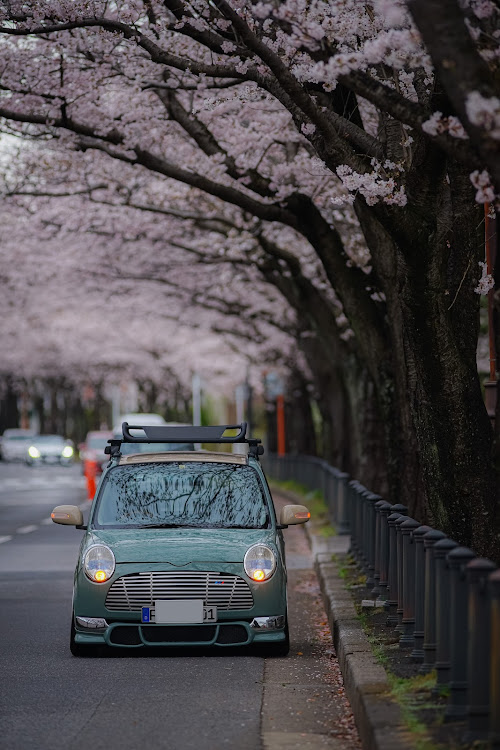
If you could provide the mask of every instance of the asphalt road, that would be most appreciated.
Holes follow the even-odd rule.
[[[55,505],[66,503],[88,507],[80,466],[35,468],[0,462],[0,748],[4,750],[89,750],[134,750],[145,747],[178,750],[217,750],[227,747],[243,750],[315,750],[319,748],[358,750],[359,742],[345,698],[331,644],[303,529],[290,529],[286,532],[289,573],[290,620],[292,647],[288,658],[266,659],[253,655],[215,651],[210,655],[186,651],[158,655],[117,651],[113,658],[72,658],[69,647],[72,575],[82,533],[71,527],[55,526],[48,516]]]

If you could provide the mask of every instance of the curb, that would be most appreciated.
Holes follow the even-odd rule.
[[[399,705],[390,698],[390,688],[385,669],[375,658],[369,641],[360,622],[351,596],[339,574],[339,562],[346,558],[350,542],[350,536],[323,537],[314,533],[314,525],[306,524],[305,528],[310,544],[314,565],[319,581],[326,612],[347,695],[364,750],[414,750],[414,742],[403,723]],[[274,492],[296,503],[303,503],[303,499],[293,493],[275,487]]]
[[[337,562],[331,562],[332,552],[328,555],[330,562],[325,561],[326,554],[320,553],[315,556],[315,568],[318,576],[334,644],[344,681],[346,693],[350,703],[364,750],[406,750],[414,747],[414,743],[403,725],[400,708],[390,697],[390,689],[385,669],[374,657],[371,646],[358,618],[352,598],[339,575]],[[316,539],[313,535],[313,553]]]

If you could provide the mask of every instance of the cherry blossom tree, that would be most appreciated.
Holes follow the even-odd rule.
[[[403,499],[414,512],[485,554],[498,555],[498,490],[491,455],[493,434],[482,400],[475,360],[483,239],[481,202],[494,203],[500,190],[498,158],[497,6],[473,0],[463,9],[456,1],[411,3],[383,0],[368,5],[351,0],[270,2],[151,0],[108,3],[107,2],[5,2],[1,31],[2,99],[0,113],[9,132],[41,140],[56,138],[67,152],[91,151],[153,181],[172,180],[238,210],[246,222],[237,235],[250,231],[258,245],[253,264],[290,302],[299,294],[320,348],[335,361],[345,355],[337,315],[322,316],[326,306],[339,302],[359,360],[368,372],[377,397],[390,480],[390,497]],[[370,253],[362,260],[353,259],[344,229],[353,220]],[[349,383],[349,361],[342,362],[343,384]]]
[[[323,279],[306,278],[295,260],[293,274],[281,271],[277,276],[278,290],[273,290],[276,272],[291,254],[282,252],[269,235],[263,248],[261,223],[246,221],[239,211],[210,203],[202,194],[188,195],[197,208],[180,203],[179,190],[169,190],[134,179],[124,183],[124,175],[103,174],[91,153],[73,155],[74,159],[91,163],[68,170],[68,156],[57,149],[22,149],[13,159],[17,169],[5,170],[3,195],[13,211],[22,207],[27,214],[34,245],[41,236],[57,240],[57,247],[67,247],[66,254],[72,253],[71,273],[77,275],[79,285],[95,293],[97,284],[103,300],[114,286],[129,282],[128,298],[143,294],[146,284],[169,294],[168,303],[171,319],[180,318],[194,327],[209,318],[211,329],[230,338],[233,347],[255,364],[265,361],[267,368],[288,362],[289,338],[298,339],[299,348],[308,352],[298,368],[297,356],[292,366],[294,382],[306,378],[315,382],[311,392],[322,416],[324,456],[363,477],[370,486],[376,481],[381,488],[385,465],[368,445],[365,412],[359,409],[359,394],[346,394],[336,358],[340,359],[331,331],[338,327],[347,334],[345,319],[342,327],[339,303],[324,296],[328,288]],[[306,452],[314,452],[314,440],[311,431],[297,429],[290,444]],[[298,411],[304,416],[304,422],[313,423],[306,415],[309,399],[292,403],[288,423],[292,428]],[[290,247],[298,243],[293,231],[279,237]],[[309,252],[308,273],[317,273],[314,255]],[[332,426],[333,422],[345,424],[350,440]],[[317,335],[310,336],[315,326],[323,333],[320,347]],[[343,362],[349,353],[349,345],[338,338],[344,349]],[[71,283],[71,278],[57,280],[57,288]],[[81,174],[92,175],[89,184],[82,182]],[[351,254],[356,255],[356,244],[351,236]],[[298,390],[295,386],[289,389],[290,398]],[[77,240],[77,233],[85,233],[86,239]],[[57,264],[57,253],[52,252],[53,263]],[[307,246],[301,254],[307,259]]]

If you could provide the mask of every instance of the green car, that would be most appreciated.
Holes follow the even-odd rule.
[[[88,525],[84,526],[80,508],[66,505],[56,507],[50,516],[55,523],[73,525],[85,531],[75,572],[70,646],[72,654],[79,657],[104,651],[102,647],[124,648],[199,646],[228,647],[258,645],[269,655],[286,655],[289,649],[285,555],[282,528],[307,521],[311,515],[303,505],[287,505],[282,509],[278,521],[269,489],[258,457],[264,451],[258,439],[246,439],[246,424],[209,427],[133,426],[123,422],[123,439],[113,439],[105,450],[111,455],[90,509]],[[248,454],[201,451],[121,453],[121,443],[150,443],[153,452],[155,443],[247,443]],[[137,430],[144,430],[144,437],[137,437]],[[236,436],[224,435],[237,429]]]

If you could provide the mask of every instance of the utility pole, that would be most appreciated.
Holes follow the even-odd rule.
[[[195,372],[192,377],[192,397],[193,425],[201,426],[201,379],[198,373]],[[195,444],[195,450],[201,450],[201,444]]]
[[[489,347],[489,381],[485,381],[485,398],[486,408],[491,421],[494,427],[497,399],[496,356],[494,321],[494,287],[488,291],[488,325]],[[490,203],[485,203],[485,245],[486,267],[487,274],[494,276],[494,272],[496,260],[496,218],[490,217]]]

